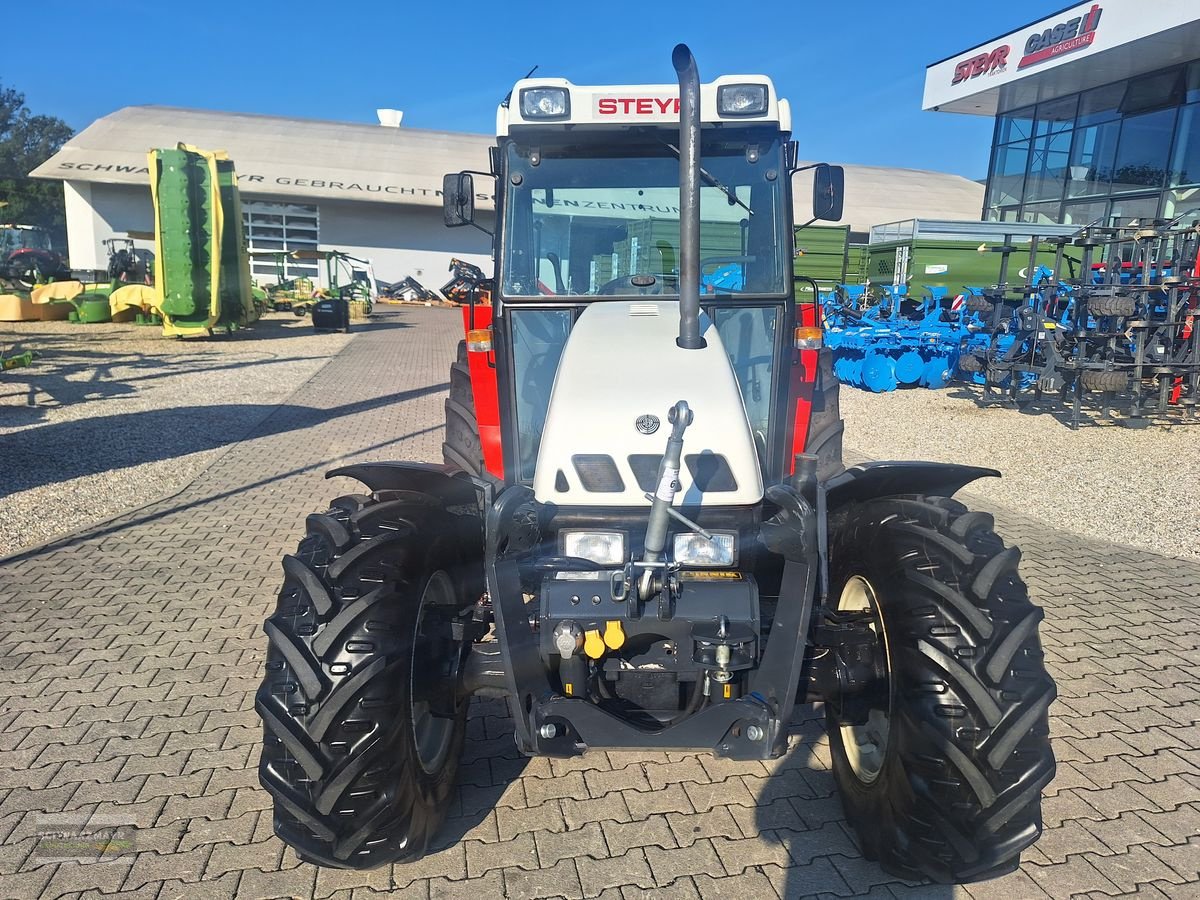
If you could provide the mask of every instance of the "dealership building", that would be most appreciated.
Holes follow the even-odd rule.
[[[74,268],[103,268],[106,264],[105,238],[153,231],[146,151],[181,143],[228,152],[237,168],[248,245],[255,251],[340,250],[372,261],[379,279],[394,282],[411,275],[433,289],[446,282],[450,258],[464,258],[490,271],[490,237],[473,228],[446,229],[442,223],[441,188],[443,174],[466,169],[486,171],[493,137],[398,127],[149,106],[125,107],[92,123],[31,174],[36,177],[63,181],[70,260]],[[976,218],[982,199],[982,185],[961,176],[914,170],[847,165],[844,223],[863,237],[872,225],[915,217]],[[323,273],[313,259],[285,259],[288,276],[306,275],[319,280]],[[274,280],[277,262],[269,256],[255,256],[252,265],[256,278]],[[490,189],[476,197],[482,223],[490,228]],[[808,219],[810,197],[798,186],[797,221]],[[153,243],[138,239],[137,245],[151,249]]]
[[[1099,219],[1113,225],[1151,218],[1200,217],[1200,0],[1086,0],[927,67],[923,106],[928,110],[996,117],[982,217],[989,220],[1082,225]]]

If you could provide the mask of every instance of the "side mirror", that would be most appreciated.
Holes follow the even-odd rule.
[[[446,174],[443,179],[443,200],[444,222],[446,227],[457,227],[474,223],[474,192],[472,175],[465,173]]]
[[[830,221],[839,221],[843,216],[844,193],[844,169],[840,166],[834,166],[826,164],[820,164],[815,167],[813,185],[813,215],[815,219]]]

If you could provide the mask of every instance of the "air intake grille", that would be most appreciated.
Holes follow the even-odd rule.
[[[583,487],[586,491],[601,493],[618,493],[624,491],[625,485],[612,457],[606,454],[580,454],[572,456],[572,463]]]
[[[640,489],[645,492],[653,492],[657,486],[655,482],[659,465],[662,458],[662,454],[636,454],[628,456],[628,462]]]
[[[720,493],[737,491],[737,482],[724,456],[708,452],[698,454],[686,454],[683,459],[697,489],[703,492]],[[653,492],[657,487],[656,479],[660,462],[662,458],[661,454],[637,454],[628,456],[628,461],[639,487],[644,491]]]
[[[724,456],[708,452],[698,454],[688,454],[684,456],[684,461],[696,487],[703,492],[732,492],[737,490],[737,482]]]

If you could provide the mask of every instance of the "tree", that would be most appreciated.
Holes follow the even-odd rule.
[[[0,221],[37,225],[47,228],[58,246],[65,246],[65,216],[61,183],[28,178],[28,173],[55,154],[73,134],[73,129],[63,120],[53,116],[35,115],[26,107],[24,94],[0,84],[0,201],[9,203],[0,213]]]

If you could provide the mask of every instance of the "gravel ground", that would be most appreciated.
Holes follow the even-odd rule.
[[[1027,413],[999,406],[980,408],[978,393],[959,386],[941,391],[914,389],[879,395],[843,386],[841,400],[846,426],[847,457],[854,453],[874,459],[920,459],[988,466],[1002,471],[1003,479],[986,479],[970,485],[968,492],[984,501],[1027,513],[1057,528],[1095,538],[1148,549],[1170,557],[1200,559],[1200,480],[1195,473],[1200,456],[1200,424],[1180,424],[1133,430],[1116,425],[1085,423],[1075,432],[1051,412]]]
[[[41,354],[33,366],[0,373],[0,557],[72,532],[182,488],[230,444],[239,440],[334,356],[353,336],[314,332],[308,320],[275,313],[231,337],[179,340],[164,338],[158,328],[116,324],[78,325],[65,322],[0,323],[0,345],[6,352],[32,349]]]

